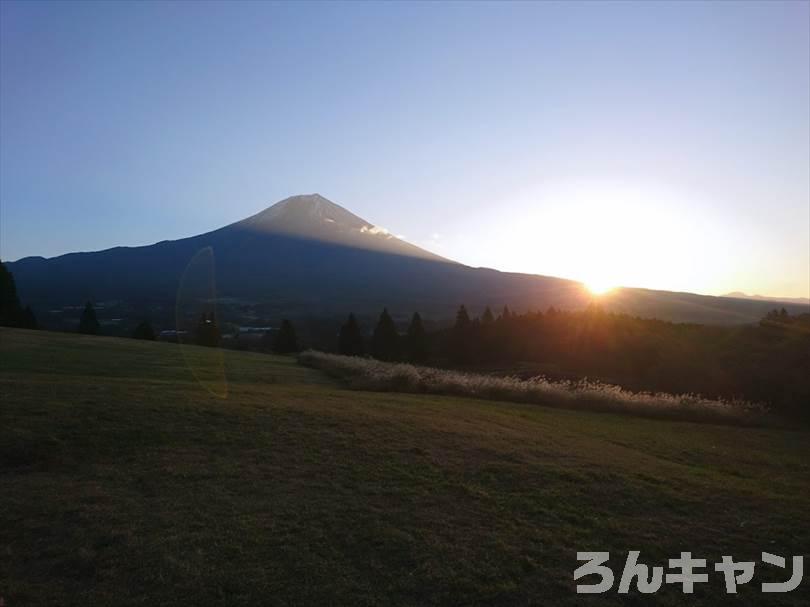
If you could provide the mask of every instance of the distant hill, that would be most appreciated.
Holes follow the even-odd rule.
[[[723,295],[723,297],[735,298],[778,303],[782,303],[804,305],[810,305],[810,298],[801,298],[779,297],[756,295],[749,295],[743,292],[736,291]]]
[[[357,313],[376,314],[385,305],[402,315],[417,311],[436,319],[450,319],[461,302],[477,314],[488,304],[497,310],[505,304],[514,310],[585,307],[593,298],[578,282],[552,277],[504,272],[483,268],[474,268],[445,259],[396,237],[317,194],[290,197],[246,219],[205,234],[138,247],[120,247],[94,252],[72,253],[52,258],[28,257],[8,264],[16,279],[21,299],[39,309],[80,304],[85,301],[115,301],[172,306],[177,296],[179,279],[195,254],[208,246],[213,250],[216,295],[238,306],[255,306],[290,316]],[[620,289],[600,300],[608,308],[638,315],[680,321],[719,323],[755,322],[774,306],[770,302],[636,289]],[[806,311],[807,307],[793,306],[790,311]]]

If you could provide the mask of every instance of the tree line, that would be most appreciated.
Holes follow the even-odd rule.
[[[368,338],[352,313],[340,330],[337,349],[340,354],[359,356],[368,355],[379,359],[528,377],[542,375],[555,379],[594,378],[634,390],[679,393],[699,393],[709,397],[763,402],[788,415],[810,418],[810,314],[789,315],[784,308],[769,312],[758,324],[726,326],[676,323],[609,312],[595,304],[583,310],[550,309],[516,314],[506,307],[496,316],[488,306],[479,317],[472,317],[462,304],[452,326],[430,332],[424,330],[420,315],[415,313],[405,332],[398,332],[386,308]]]
[[[381,360],[387,361],[406,360],[418,363],[426,362],[428,351],[427,333],[424,328],[421,317],[418,312],[414,313],[404,335],[400,334],[388,310],[384,308],[373,330],[370,340],[366,339],[354,314],[350,314],[346,323],[341,326],[338,336],[337,351],[342,354],[352,356],[362,356],[367,354]]]

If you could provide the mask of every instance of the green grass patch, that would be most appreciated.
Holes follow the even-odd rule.
[[[577,550],[611,550],[613,570],[620,571],[628,550],[640,550],[644,563],[662,565],[685,549],[712,562],[724,554],[758,561],[762,550],[787,556],[807,553],[810,542],[810,443],[807,432],[689,423],[445,396],[350,391],[290,358],[128,340],[2,329],[0,333],[0,594],[8,605],[254,605],[258,604],[451,605],[612,605],[641,602],[641,596],[577,597],[573,577]],[[668,586],[642,601],[653,605],[715,605],[727,598],[717,573],[686,602],[678,587]],[[803,605],[808,582],[791,595],[761,595],[759,573],[737,596],[739,604]],[[192,368],[225,383],[227,398],[217,398],[196,380]]]

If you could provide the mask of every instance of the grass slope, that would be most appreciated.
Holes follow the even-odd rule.
[[[758,561],[763,550],[787,556],[805,553],[810,545],[810,444],[807,433],[696,424],[447,397],[347,391],[290,358],[186,348],[195,369],[222,360],[228,383],[228,398],[215,398],[195,380],[178,345],[3,329],[0,333],[0,594],[8,605],[160,605],[350,604],[359,605],[491,604],[613,605],[641,603],[641,596],[576,596],[573,579],[577,550],[610,550],[612,567],[620,574],[627,550],[642,550],[642,562],[661,566],[685,549],[713,562],[723,554]],[[807,599],[808,580],[792,595],[761,595],[762,564],[752,583],[742,587],[737,603],[800,605]],[[698,584],[688,604],[715,605],[725,597],[719,573],[710,573],[711,584]],[[686,598],[677,586],[666,585],[656,594],[643,597],[645,604],[682,605]]]

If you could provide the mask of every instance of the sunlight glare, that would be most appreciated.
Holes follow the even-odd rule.
[[[511,195],[503,204],[518,211],[487,227],[492,247],[477,247],[496,259],[476,260],[480,265],[488,262],[502,269],[568,278],[583,283],[591,294],[601,295],[619,286],[709,292],[719,289],[733,272],[733,261],[727,252],[734,247],[729,236],[712,228],[721,221],[708,212],[709,205],[700,193],[663,184],[644,182],[630,183],[620,179],[584,179],[545,183]],[[736,283],[745,283],[739,276],[734,276]],[[714,265],[706,264],[705,258],[712,258]]]
[[[589,280],[584,283],[585,286],[591,295],[598,296],[604,295],[608,293],[614,289],[616,286],[607,282],[596,279],[597,280]]]

